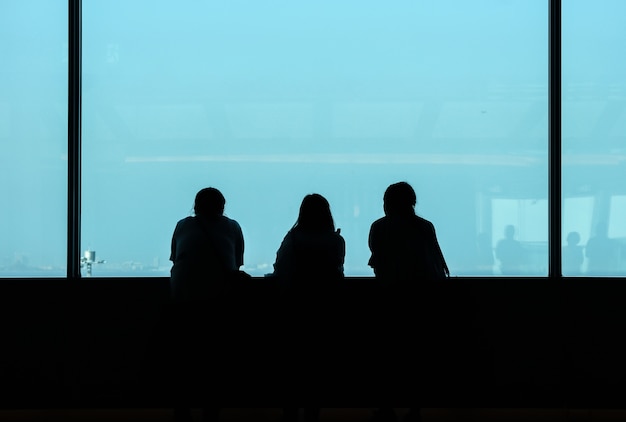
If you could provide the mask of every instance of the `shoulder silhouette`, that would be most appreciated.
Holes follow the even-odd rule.
[[[526,263],[526,252],[519,241],[515,239],[515,226],[511,225],[507,225],[505,228],[504,238],[499,241],[496,247],[496,257],[500,263],[500,270],[503,275],[518,275],[523,273]]]
[[[587,272],[592,275],[612,275],[616,269],[618,248],[614,240],[608,237],[608,226],[606,222],[602,221],[596,225],[595,235],[589,239],[585,248],[585,254],[588,260],[588,268]]]
[[[369,236],[369,245],[371,252],[369,264],[373,269],[377,278],[385,280],[391,283],[413,283],[420,280],[434,280],[449,277],[449,271],[437,239],[435,229],[431,222],[415,214],[416,196],[412,187],[406,181],[390,185],[384,195],[384,208],[385,216],[372,224]]]
[[[344,276],[343,268],[345,253],[345,242],[339,231],[335,227],[328,201],[322,196],[318,194],[309,194],[302,201],[297,221],[284,238],[277,253],[274,269],[274,275],[285,285],[290,285],[294,287],[302,287],[306,285],[317,286],[321,283],[339,280]]]
[[[567,245],[563,248],[562,259],[563,275],[577,275],[581,274],[582,265],[584,261],[583,247],[579,245],[580,241],[580,234],[574,231],[567,234]]]
[[[194,216],[186,217],[178,222],[172,237],[170,259],[173,263],[171,274],[172,293],[175,299],[186,300],[202,300],[207,298],[223,289],[231,274],[239,269],[243,263],[244,243],[242,231],[237,222],[223,215],[225,200],[221,192],[214,188],[206,188],[199,191],[196,196],[194,206]]]

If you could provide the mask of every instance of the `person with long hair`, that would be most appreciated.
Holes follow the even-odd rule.
[[[344,276],[343,267],[345,255],[345,242],[340,233],[340,229],[336,230],[329,203],[321,194],[308,194],[302,201],[297,221],[284,238],[277,253],[273,275],[279,279],[283,284],[294,288],[315,286],[342,279]]]
[[[303,199],[297,221],[284,238],[279,248],[274,266],[274,275],[287,292],[288,302],[295,305],[289,312],[291,320],[285,321],[283,342],[290,352],[284,373],[291,390],[300,392],[305,390],[295,386],[302,382],[307,388],[324,382],[325,361],[330,357],[328,348],[319,341],[320,337],[328,334],[319,329],[319,324],[324,318],[320,315],[322,307],[327,314],[329,309],[319,305],[320,301],[325,299],[333,286],[343,279],[344,275],[343,267],[345,254],[345,241],[335,226],[328,201],[320,194],[309,194]],[[298,422],[299,408],[283,408],[283,422]],[[319,418],[320,408],[304,408],[303,414],[305,422],[316,422]],[[295,327],[291,325],[292,320],[298,320],[299,324]],[[291,362],[299,362],[299,365],[291,366]]]

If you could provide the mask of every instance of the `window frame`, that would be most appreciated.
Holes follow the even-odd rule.
[[[82,0],[68,0],[68,138],[68,195],[67,278],[71,280],[81,280],[81,147],[82,143],[81,132],[82,20]],[[548,177],[548,207],[549,211],[548,222],[548,279],[562,279],[562,253],[561,249],[562,229],[562,194],[561,177],[562,173],[561,120],[562,97],[561,76],[561,53],[562,49],[561,26],[561,0],[548,0],[548,52],[549,56],[548,83],[548,158],[549,162]],[[458,277],[470,279],[474,277]]]

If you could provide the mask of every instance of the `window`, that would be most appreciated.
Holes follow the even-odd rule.
[[[580,247],[584,248],[585,260],[581,274],[613,276],[626,274],[626,230],[625,226],[626,216],[624,176],[626,172],[626,83],[624,79],[626,72],[626,59],[616,52],[626,43],[626,32],[620,18],[626,11],[626,3],[618,0],[604,0],[597,2],[578,0],[569,0],[563,4],[563,76],[562,80],[563,98],[562,124],[564,221],[563,235],[573,231],[580,232]],[[593,257],[596,250],[600,250],[599,264],[594,266]],[[595,238],[603,247],[592,246]],[[578,201],[581,206],[573,206],[573,201]]]
[[[493,234],[492,245],[496,258],[494,274],[512,275],[514,274],[503,272],[503,266],[510,263],[504,262],[504,258],[513,258],[515,265],[519,267],[514,275],[546,275],[548,271],[548,226],[546,217],[548,213],[548,201],[544,199],[495,199],[492,203],[493,210],[492,229]],[[499,256],[498,244],[509,238],[519,246],[518,251],[512,256]]]
[[[241,223],[246,240],[246,270],[257,276],[271,272],[276,250],[296,218],[301,198],[315,191],[329,198],[335,219],[347,242],[346,275],[369,276],[367,238],[370,223],[382,216],[382,195],[388,184],[406,179],[418,193],[418,213],[433,222],[453,275],[500,275],[502,264],[494,252],[509,226],[514,226],[514,237],[531,255],[522,275],[546,276],[548,257],[548,0],[451,0],[444,3],[400,1],[392,7],[377,1],[316,2],[296,5],[285,0],[185,3],[157,0],[83,2],[82,238],[80,248],[93,266],[82,275],[105,276],[168,276],[170,235],[177,220],[190,214],[195,193],[205,185],[220,188],[227,198],[226,213]],[[4,64],[0,72],[0,140],[4,148],[0,160],[0,196],[10,198],[0,210],[0,277],[56,277],[66,275],[67,245],[68,3],[63,1],[6,1],[0,19],[0,49]],[[626,61],[617,52],[626,39],[620,19],[626,8],[621,0],[564,1],[562,19],[562,246],[564,275],[623,276],[626,272],[626,186],[623,182],[626,166]],[[593,260],[593,242],[599,235],[609,243],[608,261]]]
[[[494,240],[492,199],[539,202],[541,207],[525,206],[522,217],[542,263],[546,262],[547,192],[547,12],[546,1],[498,0],[431,2],[402,1],[395,3],[329,0],[304,3],[284,1],[188,2],[112,1],[83,3],[83,192],[82,249],[96,252],[107,263],[94,266],[93,275],[169,275],[169,241],[176,221],[190,214],[195,193],[204,186],[215,186],[227,197],[226,214],[240,222],[246,241],[245,269],[253,275],[269,274],[283,236],[295,222],[302,197],[317,191],[329,200],[337,226],[346,240],[346,275],[369,276],[367,239],[370,223],[383,215],[382,196],[387,185],[404,179],[413,185],[418,195],[418,213],[433,222],[453,275],[491,273],[476,263],[477,239],[485,233]],[[547,275],[543,263],[528,273]]]
[[[13,0],[3,2],[0,17],[0,55],[2,62],[0,69],[0,142],[2,149],[0,156],[0,196],[2,200],[0,211],[0,277],[65,277],[67,232],[67,4],[62,1],[38,0]]]

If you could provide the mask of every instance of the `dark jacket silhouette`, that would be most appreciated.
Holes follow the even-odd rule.
[[[500,262],[500,270],[503,275],[518,275],[523,274],[527,261],[527,253],[520,242],[514,238],[515,236],[515,228],[512,224],[505,227],[505,237],[497,242],[495,253],[497,258]]]
[[[617,268],[617,245],[614,240],[608,237],[608,225],[604,222],[597,223],[595,236],[591,237],[588,241],[585,248],[585,255],[588,260],[588,264],[587,273],[591,275],[613,275]]]
[[[173,263],[170,280],[173,298],[177,300],[204,300],[218,294],[222,291],[230,273],[238,270],[243,263],[244,245],[243,235],[239,223],[223,215],[225,201],[221,193],[217,189],[211,188],[206,188],[197,193],[194,209],[196,215],[184,218],[177,223],[172,238],[170,259]]]
[[[431,280],[444,278],[448,276],[449,272],[436,237],[435,229],[432,223],[416,215],[385,216],[372,224],[369,236],[369,246],[372,253],[369,264],[373,269],[376,277],[397,284],[409,283],[424,279]]]
[[[438,242],[433,224],[427,220],[415,214],[416,195],[411,186],[406,183],[402,182],[390,186],[385,193],[384,202],[385,217],[376,221],[371,225],[368,242],[371,254],[368,264],[373,268],[376,278],[393,285],[404,285],[422,280],[434,280],[449,277],[449,271]]]

